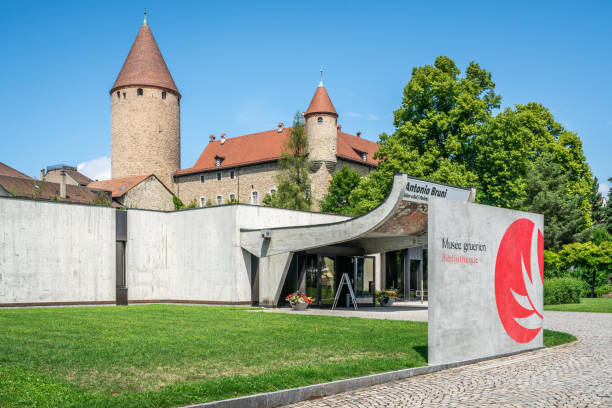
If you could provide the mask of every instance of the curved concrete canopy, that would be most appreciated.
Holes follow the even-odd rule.
[[[404,192],[407,180],[407,174],[395,174],[391,191],[385,201],[369,213],[347,220],[334,223],[305,226],[292,226],[269,229],[247,230],[241,230],[241,246],[251,253],[259,257],[266,257],[279,254],[337,245],[362,248],[364,253],[373,253],[423,245],[427,244],[427,205],[403,202]],[[269,232],[269,238],[264,237],[265,232]]]

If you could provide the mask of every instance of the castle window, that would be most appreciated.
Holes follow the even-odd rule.
[[[143,94],[143,90],[142,88],[138,88],[137,90],[137,94],[138,96],[142,96]]]
[[[235,195],[236,194],[230,194],[229,197],[230,203],[234,203],[236,202]]]
[[[361,154],[362,158],[363,161],[367,161],[367,153],[364,152]]]
[[[121,96],[119,91],[117,91],[117,98],[120,99],[120,95]]]
[[[221,180],[222,176],[222,173],[221,172],[217,172],[217,180]]]
[[[123,93],[123,97],[125,100],[126,96],[126,94],[124,91]]]
[[[166,93],[164,90],[161,95],[162,95],[162,99],[166,99]]]
[[[230,179],[234,179],[235,177],[235,172],[236,171],[232,170],[230,172]]]
[[[317,119],[318,124],[322,124],[323,123],[323,119],[324,118],[320,117]]]
[[[273,195],[276,193],[276,189],[270,189],[270,194]]]
[[[217,205],[221,205],[222,203],[222,196],[217,196]]]
[[[258,193],[257,191],[253,191],[252,194],[252,204],[257,205],[258,203]]]
[[[218,157],[216,157],[215,161],[215,165],[216,167],[220,167],[222,163],[222,158]]]
[[[203,183],[205,182],[205,175],[203,174],[201,175],[200,176],[200,182]]]
[[[205,205],[205,197],[200,197],[200,207],[204,207]]]

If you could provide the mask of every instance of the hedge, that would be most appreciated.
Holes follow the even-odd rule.
[[[580,296],[585,286],[584,282],[578,279],[567,277],[562,277],[560,278],[552,278],[544,280],[544,305],[575,303],[580,303]]]

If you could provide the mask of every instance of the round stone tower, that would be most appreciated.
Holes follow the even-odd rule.
[[[337,162],[337,149],[338,135],[337,120],[338,116],[326,90],[321,81],[304,116],[305,120],[305,130],[309,146],[309,156],[313,163],[312,175],[311,176],[313,200],[313,209],[318,209],[318,202],[324,197],[327,192],[332,175],[334,174]]]
[[[180,168],[180,94],[167,67],[150,29],[145,19],[116,80],[110,92],[111,102],[111,178],[117,178],[154,173],[170,190],[174,191],[172,174]]]

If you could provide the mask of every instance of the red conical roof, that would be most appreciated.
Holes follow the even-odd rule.
[[[306,115],[309,115],[317,113],[322,113],[331,114],[335,116],[338,116],[324,86],[321,83],[316,90],[311,102],[306,112]]]
[[[167,67],[151,31],[146,23],[141,27],[119,74],[110,92],[113,93],[116,89],[127,86],[152,86],[166,89],[175,93],[180,97],[180,94]]]

